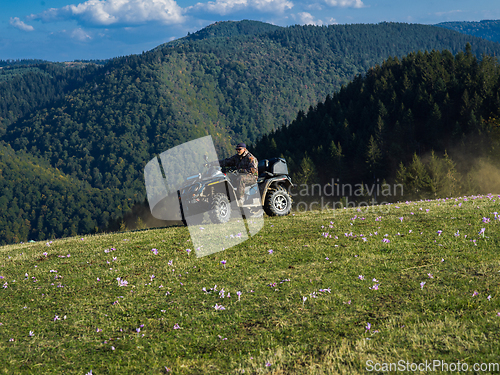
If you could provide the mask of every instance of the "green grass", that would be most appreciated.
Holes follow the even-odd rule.
[[[263,230],[246,242],[222,252],[201,258],[185,251],[191,247],[188,228],[180,227],[62,239],[48,244],[41,242],[0,247],[0,364],[0,374],[93,374],[165,374],[209,374],[238,373],[309,374],[367,373],[367,363],[419,363],[436,360],[452,364],[500,363],[500,222],[492,212],[500,212],[500,197],[487,196],[387,205],[360,212],[355,209],[300,213],[280,218],[266,218]],[[128,282],[127,286],[119,286],[117,277]],[[227,298],[220,298],[219,293],[223,287]],[[226,310],[215,310],[216,303]],[[485,227],[484,237],[478,233]]]

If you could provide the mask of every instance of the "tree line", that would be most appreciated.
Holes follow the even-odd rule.
[[[480,60],[472,52],[469,44],[465,50],[454,55],[448,51],[414,52],[401,59],[394,57],[370,69],[365,76],[359,75],[350,83],[305,113],[301,111],[291,124],[262,137],[252,148],[257,155],[271,151],[288,159],[296,184],[328,183],[333,178],[348,183],[391,181],[403,183],[409,196],[417,198],[482,191],[481,180],[472,173],[478,164],[499,165],[500,83],[500,66],[496,58],[484,55]]]

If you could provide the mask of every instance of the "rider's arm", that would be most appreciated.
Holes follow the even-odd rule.
[[[230,157],[222,160],[219,160],[219,165],[222,167],[229,167],[236,166],[237,164],[235,154],[235,156]]]

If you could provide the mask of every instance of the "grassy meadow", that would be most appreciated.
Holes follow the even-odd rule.
[[[471,372],[475,363],[486,365],[500,362],[500,199],[498,194],[401,203],[362,209],[353,208],[327,211],[297,212],[287,217],[265,218],[264,228],[248,241],[219,253],[197,258],[192,248],[187,227],[177,227],[89,236],[0,247],[0,374],[337,374],[386,373],[397,364],[400,370],[431,372],[423,363],[432,364],[435,371],[454,372],[466,365]],[[495,372],[491,364],[487,372]]]

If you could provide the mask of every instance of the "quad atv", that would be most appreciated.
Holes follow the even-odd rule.
[[[236,206],[240,208],[245,208],[245,212],[255,216],[262,215],[262,208],[268,216],[284,216],[290,213],[292,202],[288,189],[293,185],[289,176],[286,161],[281,158],[264,159],[259,162],[257,184],[245,187],[245,198],[242,206],[236,198],[236,179],[239,172],[228,168],[224,169],[206,164],[207,171],[188,177],[178,191],[178,196],[181,209],[182,220],[186,226],[186,217],[190,217],[191,224],[193,217],[202,220],[202,213],[207,212],[211,222],[217,224],[228,222],[231,218],[232,209]]]

